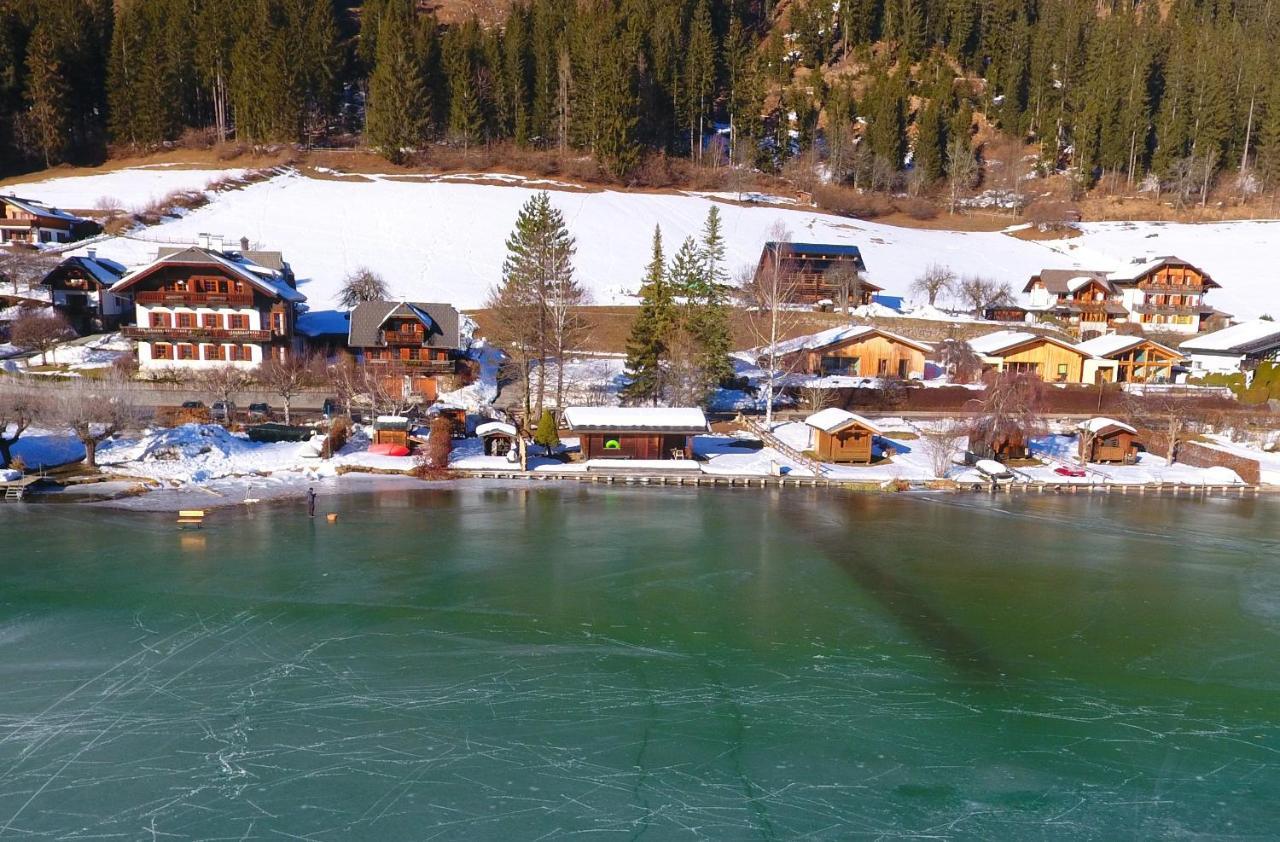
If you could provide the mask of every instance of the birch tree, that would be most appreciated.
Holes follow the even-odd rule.
[[[786,270],[783,260],[772,260],[764,271],[757,272],[750,268],[744,270],[740,278],[739,291],[745,305],[755,310],[749,322],[757,340],[757,345],[762,346],[761,366],[765,374],[765,422],[767,428],[772,428],[774,400],[778,381],[784,367],[778,346],[782,338],[797,321],[798,311],[793,307],[797,298],[799,279],[796,273]],[[776,222],[769,232],[768,239],[779,244],[790,242],[791,233],[782,222]]]

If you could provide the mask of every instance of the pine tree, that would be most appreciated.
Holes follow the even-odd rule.
[[[729,356],[732,343],[729,317],[727,272],[724,267],[725,247],[718,208],[713,205],[705,222],[701,243],[694,245],[688,240],[676,256],[687,300],[688,317],[684,320],[689,333],[699,348],[698,362],[708,382],[717,384],[734,376]],[[694,250],[691,267],[686,249],[692,245]],[[673,269],[673,283],[677,269]]]
[[[1280,187],[1280,81],[1273,81],[1270,87],[1265,114],[1260,124],[1257,150],[1257,173],[1266,189],[1273,190]]]
[[[667,279],[660,226],[655,226],[651,258],[640,290],[641,306],[628,340],[626,369],[629,381],[622,394],[629,403],[657,403],[663,392],[662,370],[675,322],[674,302]]]
[[[534,442],[543,447],[547,456],[551,455],[553,449],[560,444],[555,416],[550,410],[542,410],[534,437]]]
[[[709,114],[712,93],[715,81],[715,52],[709,0],[700,0],[691,21],[686,54],[684,81],[685,105],[689,137],[690,154],[698,160],[702,159],[702,140],[705,135],[705,122]]]
[[[34,147],[43,158],[46,167],[61,160],[66,144],[66,133],[69,120],[67,109],[68,90],[63,77],[63,70],[53,38],[43,25],[38,25],[32,39],[27,58],[27,73],[26,96],[28,104],[27,118]]]
[[[384,9],[384,20],[378,27],[379,34],[373,72],[370,77],[366,121],[366,137],[370,147],[393,162],[400,162],[408,152],[417,148],[425,138],[431,108],[413,37],[412,7],[406,2],[397,2]]]

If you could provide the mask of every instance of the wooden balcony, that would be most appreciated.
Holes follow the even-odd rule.
[[[254,303],[253,295],[249,293],[208,293],[165,291],[146,291],[135,294],[135,301],[140,304],[173,307],[219,306],[238,307],[252,307]]]
[[[433,374],[446,375],[456,373],[456,362],[452,360],[434,360],[372,359],[366,358],[365,363],[370,366],[377,366],[386,370],[388,374],[397,373],[426,374]]]
[[[1146,293],[1169,294],[1193,294],[1198,295],[1204,293],[1204,288],[1202,284],[1178,284],[1156,283],[1139,284],[1139,289]]]
[[[266,342],[271,340],[272,333],[268,330],[248,330],[196,327],[187,328],[177,327],[139,327],[129,326],[122,328],[122,335],[129,339],[187,342],[217,341],[236,342]]]
[[[387,345],[404,346],[421,346],[425,338],[423,334],[419,332],[405,331],[382,331],[381,336],[382,342]]]

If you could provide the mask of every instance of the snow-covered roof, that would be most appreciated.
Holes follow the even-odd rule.
[[[408,417],[392,415],[381,415],[376,418],[376,424],[381,425],[407,425],[409,421]]]
[[[263,270],[265,274],[260,274],[247,266],[213,250],[191,247],[181,251],[163,254],[151,262],[133,270],[114,285],[112,292],[122,292],[160,267],[168,265],[183,265],[193,263],[214,265],[223,268],[233,276],[250,284],[265,294],[295,303],[306,301],[306,296],[287,284],[275,270]]]
[[[1153,272],[1166,265],[1195,267],[1190,262],[1174,256],[1159,256],[1136,261],[1108,274],[1109,280],[1114,283],[1129,284],[1140,280]],[[1197,269],[1203,277],[1204,286],[1210,288],[1220,286],[1206,273]]]
[[[866,418],[842,409],[834,408],[826,408],[805,418],[805,424],[828,433],[834,433],[856,424],[865,427],[877,435],[882,432],[879,428]]]
[[[1065,341],[1051,336],[1027,332],[1004,330],[969,339],[968,344],[978,354],[984,356],[998,356],[1020,346],[1036,341],[1043,340],[1067,349],[1088,355],[1088,353]]]
[[[708,423],[702,409],[694,407],[569,407],[564,410],[563,417],[565,424],[571,429],[577,431],[614,431],[667,432],[693,434],[707,431]]]
[[[1179,347],[1184,350],[1240,354],[1254,353],[1276,346],[1280,346],[1280,322],[1258,319],[1245,322],[1214,332],[1195,337],[1183,342]]]
[[[1179,352],[1174,349],[1141,336],[1133,336],[1117,334],[1104,334],[1077,344],[1076,348],[1091,356],[1104,357],[1130,350],[1147,342],[1175,356],[1180,356]]]
[[[72,222],[82,222],[87,221],[82,218],[35,200],[25,199],[10,195],[2,195],[0,200],[9,204],[27,213],[48,218],[54,218]]]
[[[1079,426],[1080,429],[1096,434],[1110,428],[1114,428],[1134,434],[1137,432],[1135,428],[1127,424],[1110,418],[1102,417],[1096,417],[1083,422]]]
[[[474,429],[477,436],[481,437],[498,434],[516,437],[518,432],[513,425],[499,421],[491,421],[479,425]]]
[[[930,353],[934,350],[930,345],[869,325],[845,325],[780,342],[775,347],[776,353],[785,355],[805,350],[813,350],[871,336],[878,335],[899,342],[926,353]],[[757,350],[756,354],[764,354],[767,350],[768,346]]]

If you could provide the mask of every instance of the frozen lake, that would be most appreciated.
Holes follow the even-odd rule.
[[[300,502],[214,513],[202,532],[177,532],[170,516],[78,506],[0,507],[0,839],[731,839],[1096,839],[1271,836],[1280,821],[1280,501],[1054,497],[1024,498],[865,496],[799,492],[468,485],[321,499],[320,511],[339,511],[337,524],[307,520]]]

